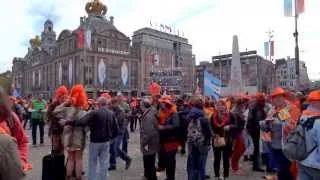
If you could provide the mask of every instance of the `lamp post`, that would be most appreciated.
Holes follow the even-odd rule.
[[[293,35],[295,38],[295,64],[296,70],[297,82],[296,80],[297,85],[297,89],[300,89],[300,72],[299,68],[300,68],[299,62],[300,60],[299,53],[298,36],[299,35],[298,30],[298,20],[299,14],[297,10],[298,10],[297,5],[297,0],[295,3],[295,33],[294,31]]]
[[[271,46],[272,38],[275,36],[273,35],[274,31],[272,30],[268,30],[270,31],[267,31],[268,38],[269,54],[269,59],[271,63],[272,61],[272,59],[271,48],[275,48]],[[271,73],[271,89],[274,89],[275,84],[276,80],[275,76],[276,70],[275,63],[273,66],[273,73]]]

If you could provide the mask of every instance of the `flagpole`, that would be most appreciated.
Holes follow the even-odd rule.
[[[295,38],[295,63],[297,79],[297,89],[300,89],[300,74],[299,67],[300,69],[299,61],[300,57],[299,59],[299,54],[298,37],[298,19],[299,15],[297,5],[297,0],[295,0],[295,33],[294,31],[293,35]]]

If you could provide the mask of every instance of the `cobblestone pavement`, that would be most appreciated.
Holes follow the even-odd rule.
[[[132,164],[129,170],[124,170],[125,165],[123,161],[118,160],[118,164],[117,171],[109,172],[109,180],[142,180],[143,165],[142,158],[139,148],[139,133],[135,132],[130,134],[129,151],[129,156],[133,158]],[[30,159],[33,165],[33,170],[28,173],[26,180],[41,180],[42,158],[49,153],[50,149],[50,139],[46,136],[44,146],[39,146],[33,147],[30,144]],[[229,180],[253,180],[262,179],[263,173],[254,173],[250,170],[251,166],[249,163],[242,163],[242,169],[248,173],[244,176],[231,176]],[[176,180],[186,180],[186,156],[177,155],[177,161]],[[207,163],[207,171],[210,176],[213,177],[213,161],[212,152],[210,152],[210,156]],[[85,171],[87,171],[87,148],[84,154],[84,159]],[[165,172],[159,176],[159,180],[165,180]],[[31,139],[31,130],[27,130],[27,134]],[[86,180],[87,176],[83,179]]]

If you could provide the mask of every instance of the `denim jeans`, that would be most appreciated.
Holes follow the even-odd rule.
[[[211,146],[209,145],[205,145],[203,146],[202,157],[202,165],[200,171],[201,176],[204,177],[206,176],[206,166],[207,162],[208,154],[211,148]]]
[[[88,167],[88,179],[92,180],[96,180],[97,178],[96,167],[97,169],[97,162],[99,158],[100,171],[99,173],[100,175],[100,180],[107,180],[108,178],[108,157],[109,143],[107,142],[103,143],[90,143],[89,148]]]
[[[272,156],[273,156],[275,161],[276,167],[278,170],[277,174],[278,178],[278,180],[292,180],[294,179],[291,174],[290,169],[291,162],[286,158],[281,149],[272,149]]]
[[[203,169],[205,165],[204,164],[204,154],[205,156],[204,149],[208,146],[195,147],[197,146],[188,145],[188,155],[187,164],[188,180],[204,180],[205,174],[204,176],[204,171]]]
[[[128,128],[127,130],[126,128],[125,133],[123,137],[122,147],[122,151],[126,153],[127,155],[128,151],[128,145],[129,137],[130,139]]]
[[[128,161],[132,159],[120,148],[121,143],[122,145],[123,137],[125,135],[121,134],[116,137],[111,145],[110,150],[110,167],[116,167],[116,158],[119,157],[123,160],[127,162]]]
[[[299,179],[302,180],[319,180],[320,178],[320,169],[316,169],[312,168],[299,164]]]
[[[43,144],[44,142],[44,126],[45,124],[43,120],[33,119],[32,120],[32,134],[33,144],[35,145],[37,142],[37,128],[39,125],[40,137],[40,144]]]

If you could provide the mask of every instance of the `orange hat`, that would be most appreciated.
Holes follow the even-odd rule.
[[[280,87],[279,87],[275,88],[275,89],[271,95],[271,97],[284,96],[286,95],[286,91],[282,88]]]
[[[65,86],[61,86],[58,88],[57,89],[55,92],[55,99],[57,99],[63,96],[68,95],[68,90]]]
[[[88,100],[84,87],[81,85],[80,84],[73,86],[73,88],[71,89],[70,98],[71,96],[71,101],[73,106],[86,109],[88,106]]]
[[[316,90],[311,92],[310,93],[308,96],[307,101],[311,102],[312,101],[320,101],[320,90]]]
[[[159,84],[155,83],[153,83],[149,86],[149,90],[151,94],[152,95],[160,95],[161,88]]]

